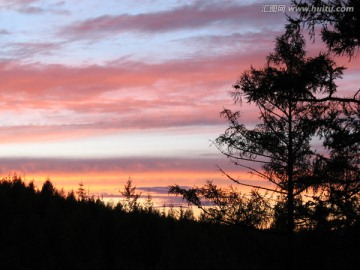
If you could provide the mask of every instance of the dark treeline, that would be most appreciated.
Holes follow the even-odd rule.
[[[284,235],[268,232],[245,231],[232,226],[221,225],[213,222],[195,221],[184,214],[181,218],[159,212],[148,206],[141,206],[135,202],[135,207],[129,208],[129,203],[134,203],[134,192],[123,202],[116,205],[105,204],[102,200],[90,197],[84,197],[80,187],[76,195],[72,192],[67,194],[54,188],[50,181],[46,181],[41,189],[37,189],[32,182],[26,183],[19,177],[3,178],[0,183],[0,269],[7,269],[260,269],[264,267],[268,269],[284,269],[285,240]],[[322,269],[347,269],[357,260],[356,252],[360,249],[358,228],[354,226],[353,230],[338,232],[316,233],[310,232],[297,234],[296,265],[308,269],[318,267]],[[128,183],[124,189],[123,193],[136,191]]]

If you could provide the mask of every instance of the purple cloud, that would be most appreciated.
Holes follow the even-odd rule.
[[[54,51],[59,50],[62,46],[63,45],[59,43],[49,42],[38,43],[28,42],[19,42],[17,43],[11,43],[6,46],[6,47],[11,48],[9,52],[9,54],[17,57],[24,58],[32,57],[36,55],[49,55],[53,53]]]
[[[106,15],[77,22],[69,25],[60,31],[60,35],[78,39],[94,39],[100,36],[129,32],[155,33],[200,28],[215,25],[229,25],[238,26],[245,25],[259,26],[268,25],[270,20],[272,24],[284,22],[285,17],[278,14],[275,16],[268,16],[261,13],[262,4],[242,5],[237,5],[230,2],[208,3],[207,4],[201,1],[197,1],[189,5],[185,5],[171,10],[157,12],[132,15],[133,14]]]

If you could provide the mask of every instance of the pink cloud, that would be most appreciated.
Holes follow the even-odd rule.
[[[66,109],[81,114],[94,112],[111,113],[137,113],[148,110],[180,113],[188,117],[190,109],[195,111],[199,110],[208,113],[207,106],[218,104],[220,109],[222,105],[218,103],[226,98],[226,92],[250,60],[254,63],[259,62],[261,57],[257,55],[242,56],[238,55],[230,55],[218,57],[201,58],[194,60],[176,60],[158,64],[149,64],[137,62],[111,63],[104,66],[97,65],[80,67],[72,67],[61,65],[52,65],[32,64],[24,65],[14,62],[0,62],[0,69],[2,76],[2,83],[0,87],[3,105],[1,110],[22,110],[39,108],[46,109]]]
[[[66,139],[70,136],[76,137],[91,136],[97,134],[106,134],[126,129],[143,129],[224,124],[225,120],[218,117],[223,107],[232,107],[232,101],[227,92],[243,71],[249,69],[251,65],[261,68],[265,63],[265,58],[271,49],[270,46],[274,44],[271,32],[264,35],[258,34],[222,36],[204,36],[208,41],[221,44],[225,40],[229,45],[239,39],[247,43],[247,50],[219,55],[195,57],[191,59],[170,60],[162,63],[151,64],[142,62],[119,60],[100,65],[81,66],[49,65],[38,63],[24,64],[14,61],[0,61],[0,71],[2,78],[0,89],[1,106],[0,111],[4,118],[0,136],[1,142],[16,142]],[[257,112],[250,109],[234,107],[243,111],[242,121],[249,122],[256,120]],[[359,63],[353,60],[350,64],[349,73],[359,70]],[[35,52],[43,47],[52,49],[52,44],[33,44]],[[346,88],[351,88],[352,84],[347,84]],[[251,47],[250,44],[259,44]],[[14,116],[5,117],[6,114]]]

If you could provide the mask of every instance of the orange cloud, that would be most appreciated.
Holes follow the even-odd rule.
[[[1,159],[2,166],[0,173],[4,176],[16,172],[29,180],[34,179],[39,188],[44,180],[49,177],[57,187],[67,190],[77,190],[79,182],[83,182],[92,192],[99,193],[103,192],[110,193],[115,190],[122,188],[128,177],[132,178],[136,186],[141,187],[161,186],[166,187],[175,184],[180,184],[186,186],[200,185],[208,180],[214,180],[215,183],[221,185],[227,185],[232,183],[220,173],[215,164],[218,164],[225,170],[233,176],[247,183],[258,184],[266,184],[263,180],[251,177],[247,172],[238,168],[229,166],[229,164],[223,160],[219,159],[205,159],[157,158],[128,158],[106,159],[24,159],[17,158],[8,159]]]

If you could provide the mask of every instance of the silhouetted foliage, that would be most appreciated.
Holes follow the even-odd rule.
[[[299,8],[299,18],[290,18],[290,23],[297,24],[301,23],[305,25],[313,38],[315,38],[316,32],[316,26],[321,26],[321,32],[322,40],[325,42],[329,49],[339,55],[347,55],[351,57],[356,55],[359,49],[360,43],[360,33],[359,29],[360,25],[360,2],[356,0],[304,0],[294,0],[293,4]],[[336,11],[336,8],[342,8],[342,10]],[[332,11],[329,9],[333,8]]]
[[[318,104],[327,101],[324,105],[325,110],[312,122],[320,128],[319,134],[324,140],[324,146],[328,151],[328,155],[319,155],[314,163],[314,173],[313,177],[319,184],[317,193],[313,196],[315,203],[311,206],[314,218],[320,218],[321,228],[337,229],[359,223],[360,207],[360,159],[359,155],[360,149],[360,90],[355,90],[353,97],[346,98],[332,96],[332,93],[324,97],[311,99],[313,104]],[[346,0],[331,0],[327,1],[315,0],[293,2],[299,9],[299,18],[292,17],[288,19],[292,26],[301,24],[309,30],[311,36],[315,38],[317,25],[322,28],[321,35],[329,50],[339,55],[347,55],[351,59],[357,55],[359,49],[360,5],[360,1]],[[324,9],[320,9],[315,12],[311,11],[312,6],[316,7],[339,8],[353,8],[344,12],[330,12]],[[308,8],[309,12],[304,11]]]
[[[124,210],[129,212],[138,210],[139,209],[139,205],[138,200],[140,198],[141,194],[137,194],[136,192],[136,188],[132,183],[132,179],[130,178],[129,177],[125,185],[124,186],[123,190],[120,191],[121,195],[124,196],[124,201],[122,204],[122,208],[123,206]]]
[[[203,212],[202,220],[211,220],[222,223],[239,226],[246,229],[259,229],[264,228],[270,221],[269,202],[255,190],[251,192],[250,196],[241,193],[232,187],[228,189],[219,188],[210,181],[202,187],[196,187],[189,189],[184,189],[176,185],[171,187],[168,193],[182,195],[185,200],[201,209]]]
[[[328,155],[318,155],[314,163],[314,172],[313,176],[318,182],[317,191],[314,195],[314,200],[320,205],[328,210],[322,214],[326,214],[327,226],[330,229],[338,229],[347,226],[351,226],[360,221],[360,117],[360,105],[347,103],[340,104],[336,102],[332,102],[333,104],[327,109],[326,113],[318,122],[321,128],[320,134],[324,139],[324,145],[328,151]]]
[[[41,195],[45,198],[49,198],[53,196],[54,194],[55,196],[56,191],[53,185],[50,180],[51,179],[47,179],[44,183],[41,190]]]
[[[79,184],[79,187],[77,191],[76,192],[77,195],[80,200],[86,200],[87,198],[86,189],[85,191],[84,185],[81,181]]]
[[[143,208],[146,212],[151,213],[155,211],[154,206],[154,204],[152,200],[152,196],[148,193],[144,203]]]
[[[286,32],[277,38],[275,51],[267,57],[267,63],[263,69],[256,69],[252,67],[249,71],[245,71],[238,81],[233,85],[232,97],[237,104],[243,101],[255,104],[259,111],[261,123],[251,128],[239,122],[240,113],[225,109],[221,114],[229,121],[229,127],[215,142],[221,152],[235,164],[249,170],[250,173],[266,180],[273,184],[276,188],[267,188],[244,183],[223,172],[230,179],[235,183],[279,194],[286,207],[283,212],[286,217],[286,225],[288,233],[292,234],[296,227],[302,227],[310,216],[304,213],[300,215],[296,214],[302,207],[302,194],[316,188],[320,184],[317,178],[315,182],[313,162],[316,158],[316,151],[311,146],[310,142],[318,133],[320,129],[318,118],[327,111],[327,106],[322,103],[313,103],[309,101],[319,95],[330,95],[336,92],[336,85],[334,80],[341,77],[343,68],[338,66],[324,53],[316,57],[307,57],[304,49],[305,41],[300,32],[300,27],[290,25],[286,27]],[[177,187],[170,191],[183,195],[185,199],[196,205],[200,204],[198,197],[201,190],[202,196],[221,201],[223,194],[214,192],[206,186],[201,189],[182,190]],[[269,223],[269,218],[265,218],[270,211],[264,209],[271,204],[262,202],[264,206],[260,212],[253,214],[252,220],[256,220],[257,215],[259,224],[247,223],[253,227],[264,226],[264,220]],[[227,215],[236,220],[236,214],[228,215],[228,211],[220,211],[219,214],[213,214],[213,218],[229,222]],[[239,204],[237,199],[223,203],[229,209],[240,206],[245,212],[246,206]],[[237,198],[230,189],[231,198]]]

